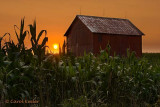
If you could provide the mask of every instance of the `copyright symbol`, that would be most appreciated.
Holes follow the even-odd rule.
[[[9,100],[5,100],[5,103],[9,103]]]

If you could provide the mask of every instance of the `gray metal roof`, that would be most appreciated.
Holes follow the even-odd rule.
[[[144,35],[140,30],[127,19],[113,18],[100,17],[92,16],[77,15],[75,19],[76,21],[76,18],[80,19],[89,30],[93,33],[102,33],[111,34],[126,35]],[[71,24],[70,28],[72,26]],[[68,31],[70,29],[69,27]],[[69,31],[65,32],[67,33]],[[68,34],[64,34],[66,35]]]

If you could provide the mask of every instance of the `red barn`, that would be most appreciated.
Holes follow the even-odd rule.
[[[83,55],[85,51],[86,53],[91,52],[97,55],[100,51],[100,47],[102,49],[106,49],[108,42],[111,47],[111,55],[113,55],[115,53],[119,55],[123,55],[126,56],[126,51],[128,48],[132,51],[135,51],[137,57],[142,55],[142,35],[144,35],[140,30],[127,19],[113,18],[99,17],[91,16],[77,15],[76,17],[66,32],[64,36],[66,36],[67,40],[67,52],[71,52],[77,56]]]

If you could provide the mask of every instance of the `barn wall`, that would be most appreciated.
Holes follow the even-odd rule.
[[[93,38],[92,34],[89,30],[79,19],[77,19],[72,27],[70,32],[68,36],[67,37],[67,41],[68,45],[67,46],[68,52],[71,52],[77,56],[83,55],[85,50],[87,52],[85,53],[92,52],[93,50]]]
[[[100,49],[100,47],[103,49],[105,49],[108,43],[108,41],[111,47],[111,55],[115,55],[113,54],[115,53],[122,56],[124,55],[125,57],[127,53],[126,49],[127,50],[129,47],[131,51],[135,51],[136,52],[136,56],[141,56],[142,54],[142,36],[131,36],[119,35],[115,35],[99,34],[94,34],[93,39],[93,40],[94,53],[99,53]],[[100,43],[99,39],[100,35],[102,37],[102,41]]]

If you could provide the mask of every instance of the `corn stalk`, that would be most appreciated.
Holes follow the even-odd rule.
[[[39,63],[40,65],[43,57],[44,57],[45,53],[46,42],[48,41],[48,37],[46,37],[47,31],[45,30],[41,30],[39,34],[38,35],[37,37],[36,32],[36,21],[34,21],[33,25],[29,25],[30,29],[31,37],[32,50],[35,56],[36,54],[38,57]],[[45,33],[45,37],[44,37],[42,42],[40,45],[39,42],[40,38],[41,38],[43,33]]]
[[[20,29],[16,26],[18,25],[14,25],[14,28],[15,32],[18,42],[17,46],[18,46],[19,51],[23,50],[25,47],[24,43],[25,37],[28,35],[26,34],[30,32],[26,31],[24,31],[24,17],[21,21]],[[16,29],[16,28],[20,30],[19,36]]]
[[[1,37],[0,38],[0,50],[2,49],[1,45],[2,46],[1,44],[4,37],[8,34],[10,37],[10,33],[6,33]]]

